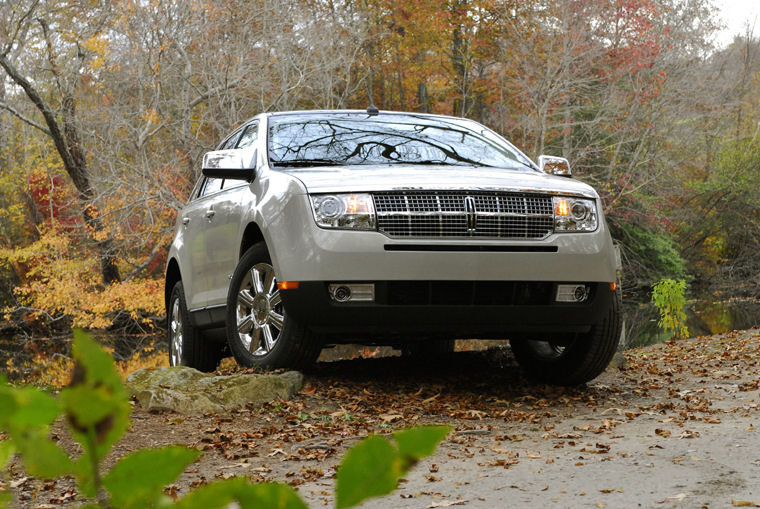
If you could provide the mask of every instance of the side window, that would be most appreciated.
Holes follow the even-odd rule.
[[[216,178],[206,178],[199,195],[201,197],[214,193],[221,190],[223,183],[224,179]]]
[[[236,131],[227,139],[219,146],[218,150],[232,149],[235,148],[236,143],[242,131],[242,128]]]
[[[253,122],[246,127],[239,141],[238,140],[237,148],[243,148],[247,147],[251,145],[255,142],[257,138],[258,128],[258,122]]]

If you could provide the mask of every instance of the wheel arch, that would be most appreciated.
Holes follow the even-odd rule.
[[[171,293],[176,283],[182,280],[179,264],[175,258],[171,258],[167,265],[165,281],[165,308],[167,311],[167,317],[169,312],[169,302],[171,295]]]
[[[238,260],[240,260],[247,250],[257,243],[265,240],[263,233],[258,224],[254,222],[249,222],[244,231],[241,239]]]

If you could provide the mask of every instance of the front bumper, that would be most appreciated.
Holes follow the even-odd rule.
[[[375,281],[375,302],[335,302],[329,297],[328,282],[301,282],[298,289],[280,291],[287,315],[307,326],[317,334],[330,334],[332,342],[350,341],[358,338],[365,341],[369,338],[392,338],[398,336],[418,335],[420,339],[429,338],[506,339],[512,334],[557,333],[584,333],[605,316],[612,302],[613,294],[609,283],[589,283],[591,290],[588,299],[582,303],[555,303],[556,284],[551,282],[477,281]]]
[[[399,281],[422,280],[495,281],[566,281],[611,282],[616,280],[614,248],[602,214],[597,231],[589,233],[556,233],[543,240],[481,239],[471,238],[443,239],[406,239],[392,238],[376,231],[329,230],[318,227],[314,221],[308,196],[304,195],[289,200],[283,211],[269,213],[274,219],[264,232],[278,281]]]

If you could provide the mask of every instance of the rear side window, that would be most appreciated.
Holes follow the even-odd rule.
[[[252,145],[256,142],[257,138],[258,130],[258,122],[253,122],[246,127],[239,141],[238,140],[237,148],[244,148]]]
[[[214,178],[206,178],[202,188],[198,196],[201,197],[217,192],[221,190],[223,185],[224,179]]]
[[[235,148],[238,139],[242,131],[242,128],[236,131],[227,139],[219,146],[219,150],[231,149]]]

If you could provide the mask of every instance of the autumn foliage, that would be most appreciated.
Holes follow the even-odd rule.
[[[577,176],[599,188],[614,237],[622,243],[626,290],[645,289],[663,277],[690,278],[706,285],[758,277],[760,265],[751,255],[760,244],[756,221],[757,175],[748,171],[760,152],[757,139],[759,48],[751,34],[718,51],[710,44],[717,25],[710,3],[642,0],[473,0],[207,1],[40,2],[21,0],[0,5],[0,173],[0,301],[6,321],[25,326],[108,328],[118,326],[150,327],[163,315],[163,269],[176,215],[199,176],[199,159],[233,128],[260,111],[318,108],[366,108],[370,99],[380,108],[466,116],[487,124],[533,157],[545,152],[569,158]]]

